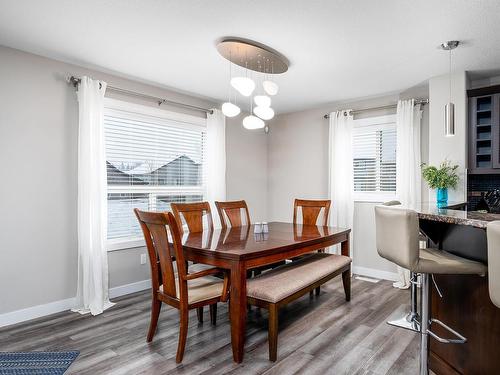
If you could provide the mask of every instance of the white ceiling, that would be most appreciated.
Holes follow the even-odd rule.
[[[137,79],[223,101],[227,96],[228,64],[215,50],[215,41],[224,36],[236,36],[255,40],[268,45],[285,55],[291,62],[290,70],[277,78],[281,90],[272,104],[279,113],[320,106],[325,103],[404,90],[433,76],[447,73],[448,56],[436,47],[444,40],[457,39],[465,43],[454,53],[454,69],[474,70],[478,74],[500,68],[500,0],[325,0],[321,1],[291,0],[226,0],[222,1],[194,0],[43,0],[0,0],[0,44],[89,67],[99,68]]]

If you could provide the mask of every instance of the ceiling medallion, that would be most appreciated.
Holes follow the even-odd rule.
[[[274,111],[271,107],[271,96],[278,95],[279,87],[272,77],[277,74],[285,73],[289,66],[288,60],[278,52],[269,47],[257,42],[240,38],[228,37],[218,41],[217,50],[229,63],[229,100],[222,105],[222,110],[225,116],[234,117],[240,114],[241,110],[232,100],[233,89],[241,95],[250,99],[249,111],[250,115],[243,120],[243,126],[248,129],[257,129],[266,127],[263,120],[271,120],[274,116]],[[233,64],[243,68],[233,77]]]

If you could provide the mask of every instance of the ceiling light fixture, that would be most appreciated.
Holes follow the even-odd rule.
[[[458,47],[460,41],[448,41],[441,44],[441,48],[446,51],[449,51],[449,102],[445,106],[445,115],[444,119],[445,129],[445,136],[449,137],[455,135],[454,110],[454,104],[452,101],[452,50]]]
[[[239,38],[224,38],[217,45],[217,49],[220,54],[229,61],[245,69],[245,73],[232,78],[230,73],[230,85],[243,96],[248,97],[252,95],[256,87],[254,80],[248,77],[248,70],[259,73],[254,76],[257,82],[262,82],[262,87],[259,91],[263,90],[267,95],[261,94],[256,95],[250,101],[249,115],[243,119],[243,126],[248,129],[255,129],[264,128],[265,124],[263,120],[271,120],[274,116],[274,110],[270,107],[271,103],[271,96],[277,95],[280,86],[269,77],[287,72],[289,64],[288,60],[278,52],[266,46],[256,42]],[[232,117],[238,115],[240,109],[230,101],[223,104],[222,109],[225,116]],[[254,102],[256,107],[252,108]]]
[[[229,85],[229,95],[228,93],[229,101],[222,104],[222,111],[225,116],[228,117],[233,117],[238,116],[241,111],[239,107],[231,102],[231,85]],[[232,64],[230,60],[229,63],[229,82],[231,82],[232,71],[231,66]]]
[[[239,77],[235,77],[231,79],[231,85],[242,95],[246,97],[250,96],[253,92],[255,88],[255,84],[253,80],[247,77],[243,77],[241,76]]]
[[[274,116],[274,111],[272,108],[268,107],[261,106],[257,106],[253,109],[253,113],[263,120],[269,120],[273,118]]]
[[[258,106],[266,107],[270,107],[271,103],[271,99],[269,96],[265,95],[258,95],[254,96],[254,103]]]

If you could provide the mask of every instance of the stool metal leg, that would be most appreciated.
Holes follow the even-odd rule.
[[[420,375],[428,375],[428,341],[429,337],[428,333],[429,325],[429,315],[430,311],[429,300],[429,274],[423,273],[425,274],[421,274],[421,327],[420,363]]]
[[[390,321],[386,322],[391,325],[410,330],[417,332],[421,332],[420,331],[418,324],[419,317],[417,303],[417,286],[418,288],[417,278],[418,274],[412,272],[410,280],[411,282],[411,312],[400,318],[395,320]]]

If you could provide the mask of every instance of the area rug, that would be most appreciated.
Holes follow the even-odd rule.
[[[77,351],[65,351],[63,352],[0,352],[0,375],[62,375],[76,358],[80,353]]]

